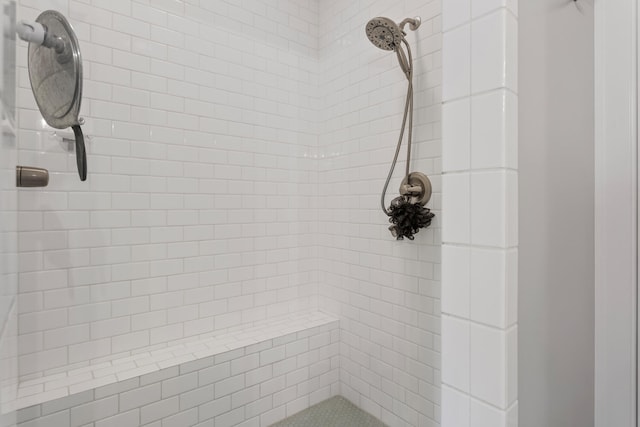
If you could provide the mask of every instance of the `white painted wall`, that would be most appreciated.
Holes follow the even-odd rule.
[[[619,426],[637,427],[637,370],[638,242],[638,131],[638,30],[638,4],[636,0],[603,1],[594,3],[595,23],[595,240],[595,422],[596,427]]]
[[[593,426],[594,360],[594,141],[593,6],[581,0],[582,12],[571,2],[545,0],[520,2],[520,109],[519,113],[520,181],[520,202],[519,319],[520,323],[519,366],[520,427],[544,426],[548,427]]]

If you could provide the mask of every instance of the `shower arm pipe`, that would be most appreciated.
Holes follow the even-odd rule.
[[[64,53],[66,48],[65,41],[60,37],[52,34],[48,31],[47,27],[39,23],[40,22],[22,20],[16,24],[16,32],[21,39],[28,42],[54,49],[59,54]]]
[[[413,18],[406,18],[402,21],[400,22],[399,27],[402,31],[404,31],[404,27],[408,24],[409,24],[409,28],[413,31],[417,30],[417,29],[421,24],[421,18],[419,17],[415,17]]]

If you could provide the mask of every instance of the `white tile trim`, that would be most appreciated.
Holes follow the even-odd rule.
[[[494,61],[503,63],[504,73],[499,80],[494,68],[484,67],[486,73],[471,63],[471,82],[484,82],[471,90],[467,97],[445,99],[445,104],[496,91],[506,94],[514,101],[505,104],[499,112],[483,118],[496,120],[491,129],[499,129],[504,139],[499,147],[493,147],[491,159],[485,150],[479,151],[474,144],[474,133],[472,127],[470,163],[468,159],[444,158],[445,165],[469,164],[468,169],[443,171],[445,186],[450,176],[465,174],[471,177],[472,183],[469,193],[469,202],[446,203],[447,193],[443,193],[443,239],[446,244],[454,244],[457,250],[490,250],[504,258],[504,262],[496,264],[503,270],[495,273],[502,283],[491,289],[493,297],[483,300],[482,312],[465,313],[456,301],[447,300],[460,295],[460,290],[474,289],[474,274],[448,274],[443,276],[443,318],[467,325],[471,332],[469,338],[469,354],[447,357],[443,354],[443,372],[469,372],[468,390],[460,390],[459,384],[468,384],[457,379],[458,384],[447,384],[447,376],[443,377],[443,387],[449,391],[442,396],[443,427],[459,427],[445,424],[454,421],[465,426],[487,423],[487,415],[501,426],[517,427],[517,344],[517,326],[516,309],[513,305],[517,287],[513,272],[513,258],[517,252],[517,192],[513,188],[517,183],[517,163],[513,161],[513,153],[517,153],[517,137],[513,136],[513,119],[517,113],[517,55],[512,48],[517,41],[517,17],[512,13],[516,5],[510,2],[496,9],[491,6],[491,12],[474,17],[468,22],[447,29],[444,33],[445,40],[449,31],[465,32],[465,27],[473,31],[475,21],[498,17],[503,24],[499,34],[489,34],[483,49],[493,51]],[[478,192],[473,187],[474,177],[488,177],[487,173],[506,178],[494,184],[496,195],[486,191],[488,197],[478,198]],[[493,220],[491,233],[474,233],[474,228],[480,227],[487,222],[482,219],[488,207],[489,196],[496,201],[489,203],[500,210],[500,215]],[[442,266],[447,272],[456,271],[456,251],[443,251]],[[479,352],[477,346],[482,342],[480,333],[491,334],[495,348]],[[491,369],[500,382],[489,387],[483,381],[483,369]],[[458,150],[447,150],[447,144],[456,144],[460,141],[449,141],[446,133],[443,137],[443,155],[457,156]],[[471,52],[448,52],[445,43],[443,56],[473,55],[476,38],[471,38]],[[447,61],[443,65],[443,87],[450,86],[456,82],[448,83]],[[462,208],[470,205],[469,215],[462,215],[458,212],[446,212],[450,209]],[[492,306],[501,313],[496,317],[477,316],[481,313],[488,313]],[[468,277],[468,284],[447,283],[447,280]],[[474,402],[481,402],[486,411],[470,410]],[[454,408],[463,408],[466,419],[462,420]],[[444,328],[442,342],[449,343]],[[459,231],[469,229],[469,237]],[[448,292],[448,287],[460,289],[454,292]],[[474,159],[474,153],[484,157]],[[487,357],[492,351],[497,357]],[[473,359],[474,354],[485,357]],[[448,242],[448,236],[453,236],[454,240]],[[459,63],[466,63],[465,59],[459,59]],[[474,170],[474,164],[481,167]],[[474,331],[480,335],[473,337]],[[457,16],[452,22],[461,19]],[[471,124],[474,119],[472,110]],[[470,346],[475,343],[475,350]]]

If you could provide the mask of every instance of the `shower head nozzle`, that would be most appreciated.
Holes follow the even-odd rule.
[[[395,51],[400,45],[405,35],[404,29],[405,25],[409,24],[409,28],[414,31],[421,25],[421,17],[405,18],[400,24],[396,24],[393,20],[385,17],[377,17],[370,20],[367,24],[365,30],[367,36],[374,45],[384,50]]]
[[[403,32],[397,24],[389,18],[383,17],[377,17],[370,20],[367,24],[365,30],[367,36],[372,43],[379,48],[384,50],[393,51],[399,46],[404,36]]]

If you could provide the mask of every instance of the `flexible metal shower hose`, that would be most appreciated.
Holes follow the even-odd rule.
[[[386,207],[385,202],[386,192],[394,171],[401,147],[408,119],[409,126],[407,134],[407,157],[405,173],[408,183],[410,165],[413,121],[413,87],[412,83],[413,71],[413,64],[410,46],[406,40],[402,37],[402,42],[405,44],[407,51],[407,56],[399,45],[395,50],[401,67],[408,81],[408,85],[403,118],[400,132],[395,153],[381,196],[381,205],[383,212],[390,217],[390,212]]]

